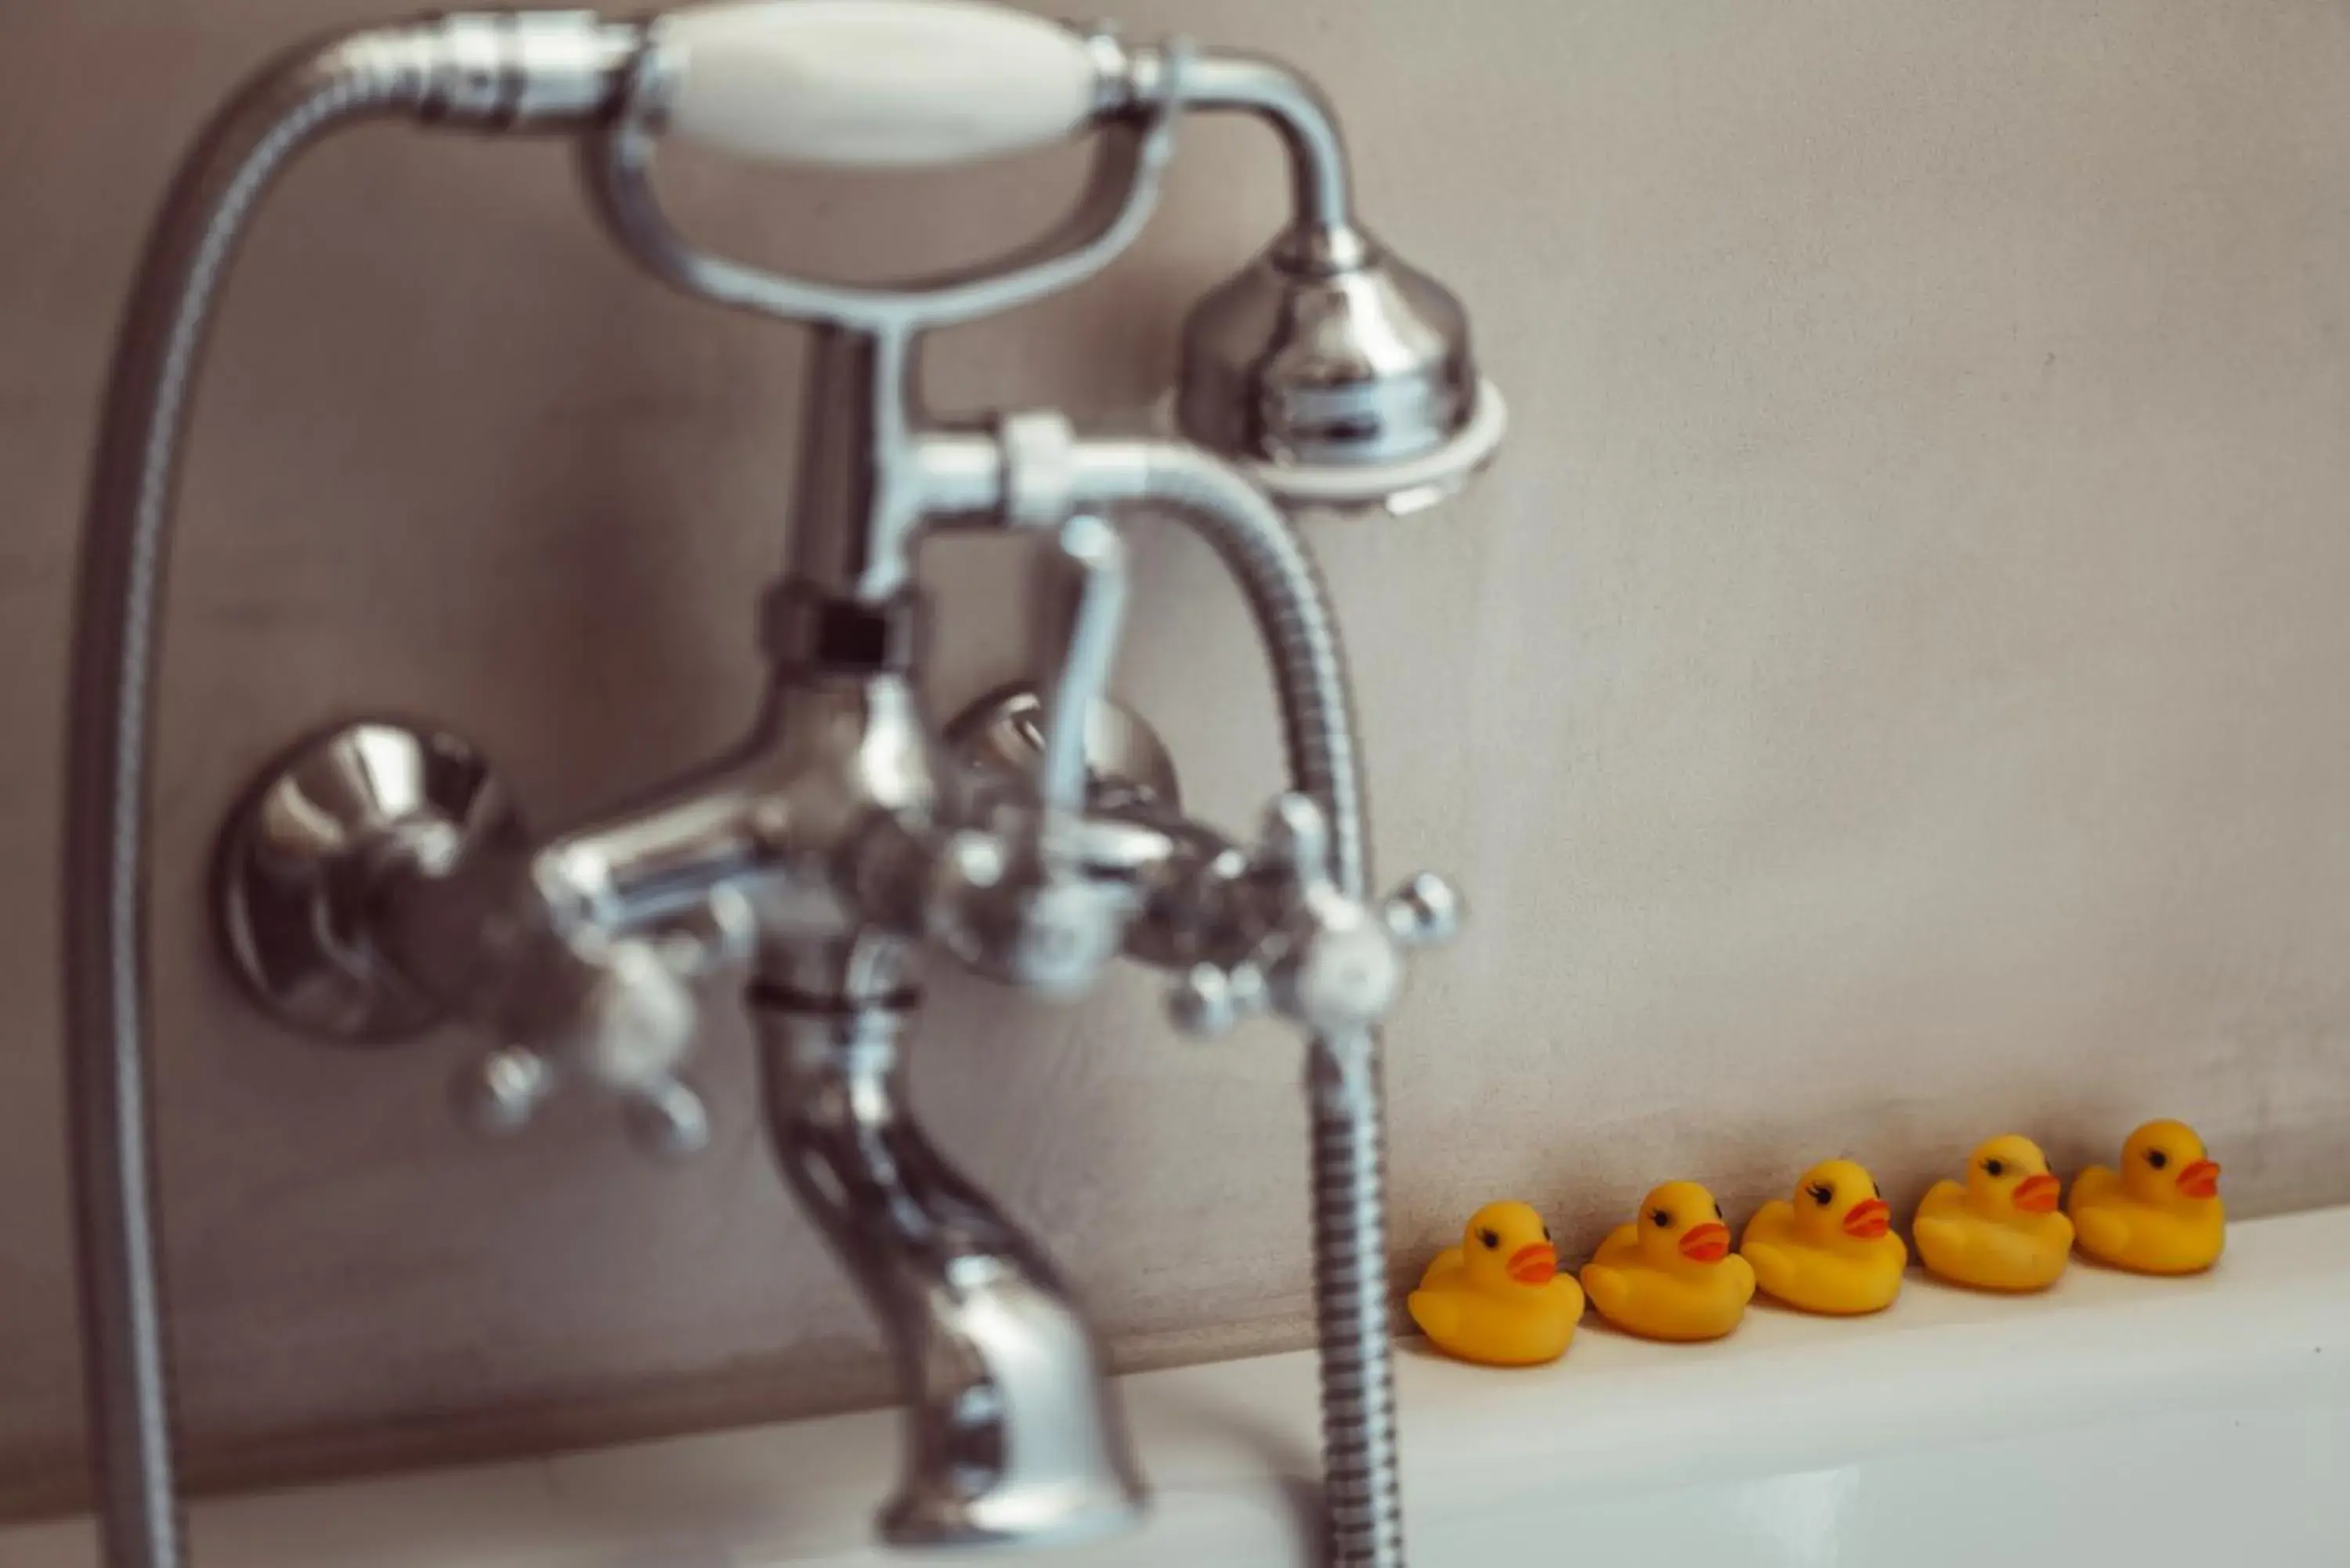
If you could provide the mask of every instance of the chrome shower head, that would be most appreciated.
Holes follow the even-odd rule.
[[[1355,229],[1293,231],[1197,305],[1185,324],[1175,417],[1187,437],[1246,468],[1275,498],[1295,504],[1401,514],[1430,505],[1464,486],[1497,450],[1507,420],[1502,398],[1478,373],[1465,314],[1455,296]]]
[[[1504,432],[1507,414],[1498,391],[1479,375],[1464,311],[1451,293],[1378,244],[1354,218],[1351,172],[1336,114],[1315,83],[1275,59],[1212,50],[1187,65],[1180,91],[1187,108],[1253,114],[1273,128],[1288,156],[1293,211],[1284,233],[1243,272],[1208,293],[1185,323],[1174,420],[1188,438],[1247,472],[1274,498],[1289,505],[1401,514],[1417,510],[1460,490],[1493,454]]]

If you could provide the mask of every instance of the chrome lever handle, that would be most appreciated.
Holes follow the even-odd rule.
[[[1116,528],[1098,517],[1082,514],[1067,519],[1038,562],[1041,668],[1051,672],[1043,692],[1036,783],[1038,799],[1047,813],[1066,818],[1083,812],[1087,799],[1087,732],[1096,703],[1106,696],[1116,657],[1128,592],[1128,552]]]
[[[931,932],[979,971],[1048,994],[1069,995],[1084,990],[1118,950],[1139,900],[1116,852],[1132,829],[1087,820],[1087,732],[1109,681],[1128,595],[1127,552],[1118,531],[1099,517],[1082,514],[1063,521],[1038,563],[1039,662],[1051,673],[1034,717],[1035,763],[1023,796],[1003,803],[988,826],[954,833],[942,844],[934,873]],[[1066,436],[1066,424],[1055,419],[1058,431],[1040,431],[1035,442],[1023,441],[1021,420],[1007,421],[1007,441],[1049,453]]]

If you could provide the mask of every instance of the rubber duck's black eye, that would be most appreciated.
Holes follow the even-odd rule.
[[[1718,1199],[1713,1206],[1713,1210],[1718,1220],[1726,1220],[1726,1215]]]
[[[1478,1233],[1478,1237],[1482,1245],[1491,1250],[1498,1250],[1501,1239],[1495,1231],[1489,1229],[1481,1229]]]
[[[1995,1179],[2002,1177],[2005,1171],[2004,1162],[1996,1158],[1984,1160],[1983,1168],[1986,1174]]]
[[[1544,1241],[1551,1241],[1553,1239],[1552,1234],[1545,1224],[1542,1229],[1542,1235]]]
[[[2164,1168],[2168,1162],[2167,1154],[2158,1148],[2148,1151],[2146,1157],[2148,1163],[2152,1168],[2158,1169]]]
[[[1873,1179],[1871,1183],[1872,1190],[1872,1196],[1882,1201],[1881,1185]]]
[[[1649,1217],[1654,1225],[1660,1229],[1669,1229],[1674,1221],[1669,1210],[1660,1209],[1652,1211]]]
[[[1825,1183],[1811,1185],[1806,1190],[1819,1206],[1825,1207],[1832,1203],[1835,1196],[1834,1188]]]

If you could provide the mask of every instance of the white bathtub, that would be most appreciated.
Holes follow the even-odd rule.
[[[2199,1281],[2150,1281],[2076,1267],[2049,1296],[2016,1301],[1940,1288],[1917,1275],[1892,1313],[1860,1322],[1826,1322],[1760,1308],[1731,1342],[1702,1347],[1648,1346],[1587,1324],[1564,1364],[1534,1372],[1482,1372],[1406,1347],[1400,1368],[1412,1559],[1421,1568],[1554,1563],[1893,1565],[1914,1568],[2202,1563],[2281,1568],[2350,1563],[2350,1209],[2239,1224],[2220,1270]],[[192,1522],[200,1568],[863,1568],[905,1562],[868,1544],[865,1521],[896,1461],[892,1417],[877,1414],[201,1505]],[[1036,1557],[1060,1568],[1245,1568],[1303,1563],[1315,1442],[1312,1358],[1294,1355],[1129,1377],[1125,1397],[1159,1500],[1149,1526],[1127,1538]],[[89,1568],[96,1559],[86,1521],[0,1532],[5,1568]]]

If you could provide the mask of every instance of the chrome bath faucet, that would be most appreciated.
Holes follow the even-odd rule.
[[[752,0],[616,23],[581,13],[465,14],[363,30],[296,55],[255,80],[189,158],[153,236],[116,356],[86,528],[76,651],[66,896],[70,1072],[94,1450],[108,1560],[116,1568],[179,1564],[161,1295],[153,1249],[144,901],[157,624],[180,446],[213,301],[264,189],[296,153],[334,128],[380,118],[577,139],[597,208],[625,249],[676,288],[815,333],[784,572],[756,608],[771,679],[751,732],[724,755],[645,799],[566,833],[536,837],[476,748],[442,730],[366,719],[311,735],[255,782],[224,832],[216,888],[230,952],[254,996],[280,1020],[326,1039],[397,1040],[461,1020],[484,1042],[456,1097],[474,1126],[512,1130],[567,1085],[609,1097],[643,1148],[684,1156],[708,1140],[710,1111],[689,1084],[689,1057],[713,976],[744,979],[777,1161],[887,1334],[907,1411],[906,1469],[881,1518],[889,1540],[923,1545],[1066,1540],[1124,1521],[1142,1495],[1095,1337],[1044,1252],[932,1147],[909,1110],[899,1065],[931,955],[1048,997],[1081,993],[1121,955],[1166,971],[1177,1026],[1211,1034],[1256,1012],[1288,1019],[1305,1036],[1330,1563],[1394,1568],[1403,1562],[1391,1385],[1377,1031],[1403,982],[1408,950],[1452,932],[1458,899],[1431,875],[1375,900],[1347,676],[1333,610],[1292,512],[1415,509],[1457,490],[1502,441],[1503,400],[1477,373],[1461,306],[1358,225],[1336,119],[1309,81],[1276,61],[1082,31],[973,0]],[[1295,211],[1267,250],[1192,310],[1167,437],[1087,437],[1052,410],[941,421],[922,410],[915,363],[925,333],[1031,302],[1096,274],[1133,244],[1152,209],[1184,115],[1227,110],[1268,120],[1288,154]],[[698,250],[663,214],[649,174],[669,137],[770,162],[868,169],[952,163],[1091,133],[1089,186],[1056,232],[969,272],[892,286],[785,276]],[[1247,843],[1186,817],[1165,778],[1107,765],[1096,742],[1130,580],[1120,529],[1163,524],[1199,532],[1238,581],[1267,649],[1290,776]],[[917,695],[928,620],[913,556],[931,534],[983,528],[1037,536],[1041,693],[994,726],[939,726]]]

